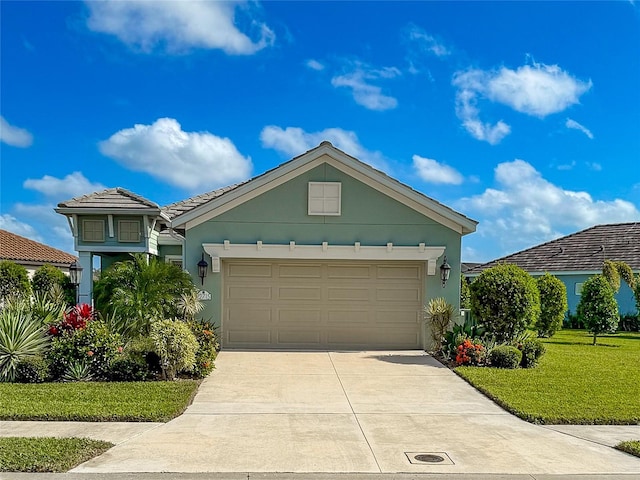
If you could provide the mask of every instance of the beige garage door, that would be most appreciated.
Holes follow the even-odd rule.
[[[423,280],[423,266],[419,263],[394,262],[360,263],[297,261],[276,262],[231,260],[224,262],[222,348],[401,349],[420,349],[420,338]]]

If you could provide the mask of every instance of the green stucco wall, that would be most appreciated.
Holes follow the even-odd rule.
[[[580,300],[580,295],[575,295],[575,287],[577,283],[583,283],[593,275],[586,274],[576,274],[574,275],[557,275],[558,278],[563,281],[567,289],[567,294],[569,310],[572,314],[575,314]],[[616,299],[618,303],[620,313],[625,314],[629,313],[632,314],[636,312],[635,299],[633,292],[622,279],[620,291],[616,294]]]
[[[332,245],[352,245],[358,241],[362,245],[383,246],[390,242],[397,246],[416,246],[423,241],[429,246],[446,246],[446,255],[452,268],[451,279],[443,290],[439,277],[439,268],[435,276],[426,276],[425,304],[431,298],[442,296],[457,307],[459,303],[459,287],[461,238],[459,234],[353,178],[328,165],[324,164],[215,218],[192,228],[186,232],[185,258],[186,268],[191,274],[196,284],[200,285],[196,265],[201,258],[203,243],[221,243],[228,239],[232,244],[256,243],[259,239],[266,244],[287,244],[293,240],[299,245],[307,244],[318,245],[325,241]],[[308,185],[309,181],[336,181],[342,183],[342,214],[338,216],[308,216],[307,211]],[[222,312],[220,298],[222,273],[209,273],[203,288],[212,294],[212,300],[205,302],[206,308],[202,316],[219,324]]]

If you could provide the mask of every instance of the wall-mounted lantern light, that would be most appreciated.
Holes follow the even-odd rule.
[[[207,276],[208,264],[204,259],[204,254],[203,252],[201,260],[199,261],[197,265],[198,269],[198,275],[201,280],[201,283],[203,286],[204,282],[204,278]]]
[[[76,294],[76,304],[79,303],[79,286],[81,282],[83,269],[81,265],[76,261],[75,261],[69,265],[69,274],[71,283],[74,285]]]
[[[447,261],[447,257],[445,256],[442,264],[440,267],[440,275],[442,283],[442,287],[444,288],[448,280],[450,275],[451,267],[448,263]]]

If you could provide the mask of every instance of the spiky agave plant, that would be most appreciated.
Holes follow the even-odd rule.
[[[10,305],[2,309],[0,313],[0,381],[6,381],[10,382],[15,381],[16,369],[21,360],[31,356],[41,355],[45,352],[50,340],[46,332],[41,319],[36,317],[29,311]]]
[[[434,343],[433,348],[436,352],[441,350],[444,336],[448,329],[451,323],[455,318],[455,308],[443,298],[439,297],[430,300],[424,311],[425,320],[429,323],[432,338]]]

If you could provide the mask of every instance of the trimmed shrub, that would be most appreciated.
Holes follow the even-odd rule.
[[[577,308],[577,313],[581,321],[585,326],[593,335],[593,345],[595,345],[597,340],[597,335],[604,333],[615,332],[619,321],[619,316],[617,303],[614,296],[614,292],[609,282],[601,275],[595,275],[584,282],[580,301]]]
[[[43,355],[36,355],[25,358],[19,362],[16,368],[16,372],[15,381],[22,383],[42,383],[48,380],[50,376],[49,371],[50,365]]]
[[[637,315],[629,314],[620,314],[620,318],[618,326],[618,331],[640,332],[640,316],[636,314]]]
[[[460,308],[465,309],[470,309],[471,305],[471,292],[470,288],[469,283],[465,277],[461,273],[461,278],[460,301]]]
[[[195,365],[196,359],[196,354],[199,347],[197,340],[187,324],[181,321],[173,320],[159,320],[151,323],[150,332],[150,336],[154,343],[156,353],[160,356],[163,379],[168,380],[173,380],[180,371],[192,371]]]
[[[48,358],[51,363],[51,370],[54,378],[59,378],[69,373],[70,369],[80,369],[79,365],[87,365],[88,373],[94,380],[105,380],[109,378],[110,365],[112,361],[122,353],[123,348],[120,336],[109,332],[108,328],[103,322],[96,320],[89,320],[84,327],[71,330],[64,330],[53,338]]]
[[[45,296],[57,291],[58,289],[62,291],[65,304],[70,305],[75,304],[75,289],[69,277],[64,274],[61,270],[49,264],[45,264],[35,271],[31,283],[33,293]]]
[[[153,376],[144,358],[134,356],[124,355],[114,359],[111,363],[109,369],[109,379],[113,381],[121,381],[125,382],[134,381],[143,381],[148,380]]]
[[[535,280],[526,272],[518,266],[510,264],[500,264],[482,272],[471,285],[471,308],[473,316],[484,326],[489,334],[495,336],[498,341],[510,341],[526,330],[529,325],[534,325],[540,315],[540,297]]]
[[[494,347],[489,354],[489,361],[492,366],[497,368],[516,369],[520,364],[523,356],[521,351],[516,347],[505,345]]]
[[[556,277],[546,273],[540,277],[536,281],[540,296],[540,314],[535,326],[539,337],[549,337],[553,336],[555,332],[561,328],[568,307],[566,287],[563,282]]]
[[[205,378],[215,368],[214,361],[216,357],[219,346],[218,340],[213,328],[208,322],[191,320],[188,324],[198,343],[199,347],[196,353],[195,364],[192,373],[195,378]]]
[[[31,292],[31,288],[26,268],[23,266],[10,261],[0,261],[0,302],[4,301],[12,297],[21,297],[28,296]]]
[[[546,351],[544,344],[539,339],[527,339],[518,346],[522,353],[522,358],[520,364],[521,367],[526,368],[534,368],[539,362],[539,360]]]
[[[430,332],[433,342],[433,350],[437,352],[441,351],[444,337],[455,315],[454,307],[443,298],[439,297],[440,298],[431,299],[428,304],[424,309],[424,316],[430,327]]]

